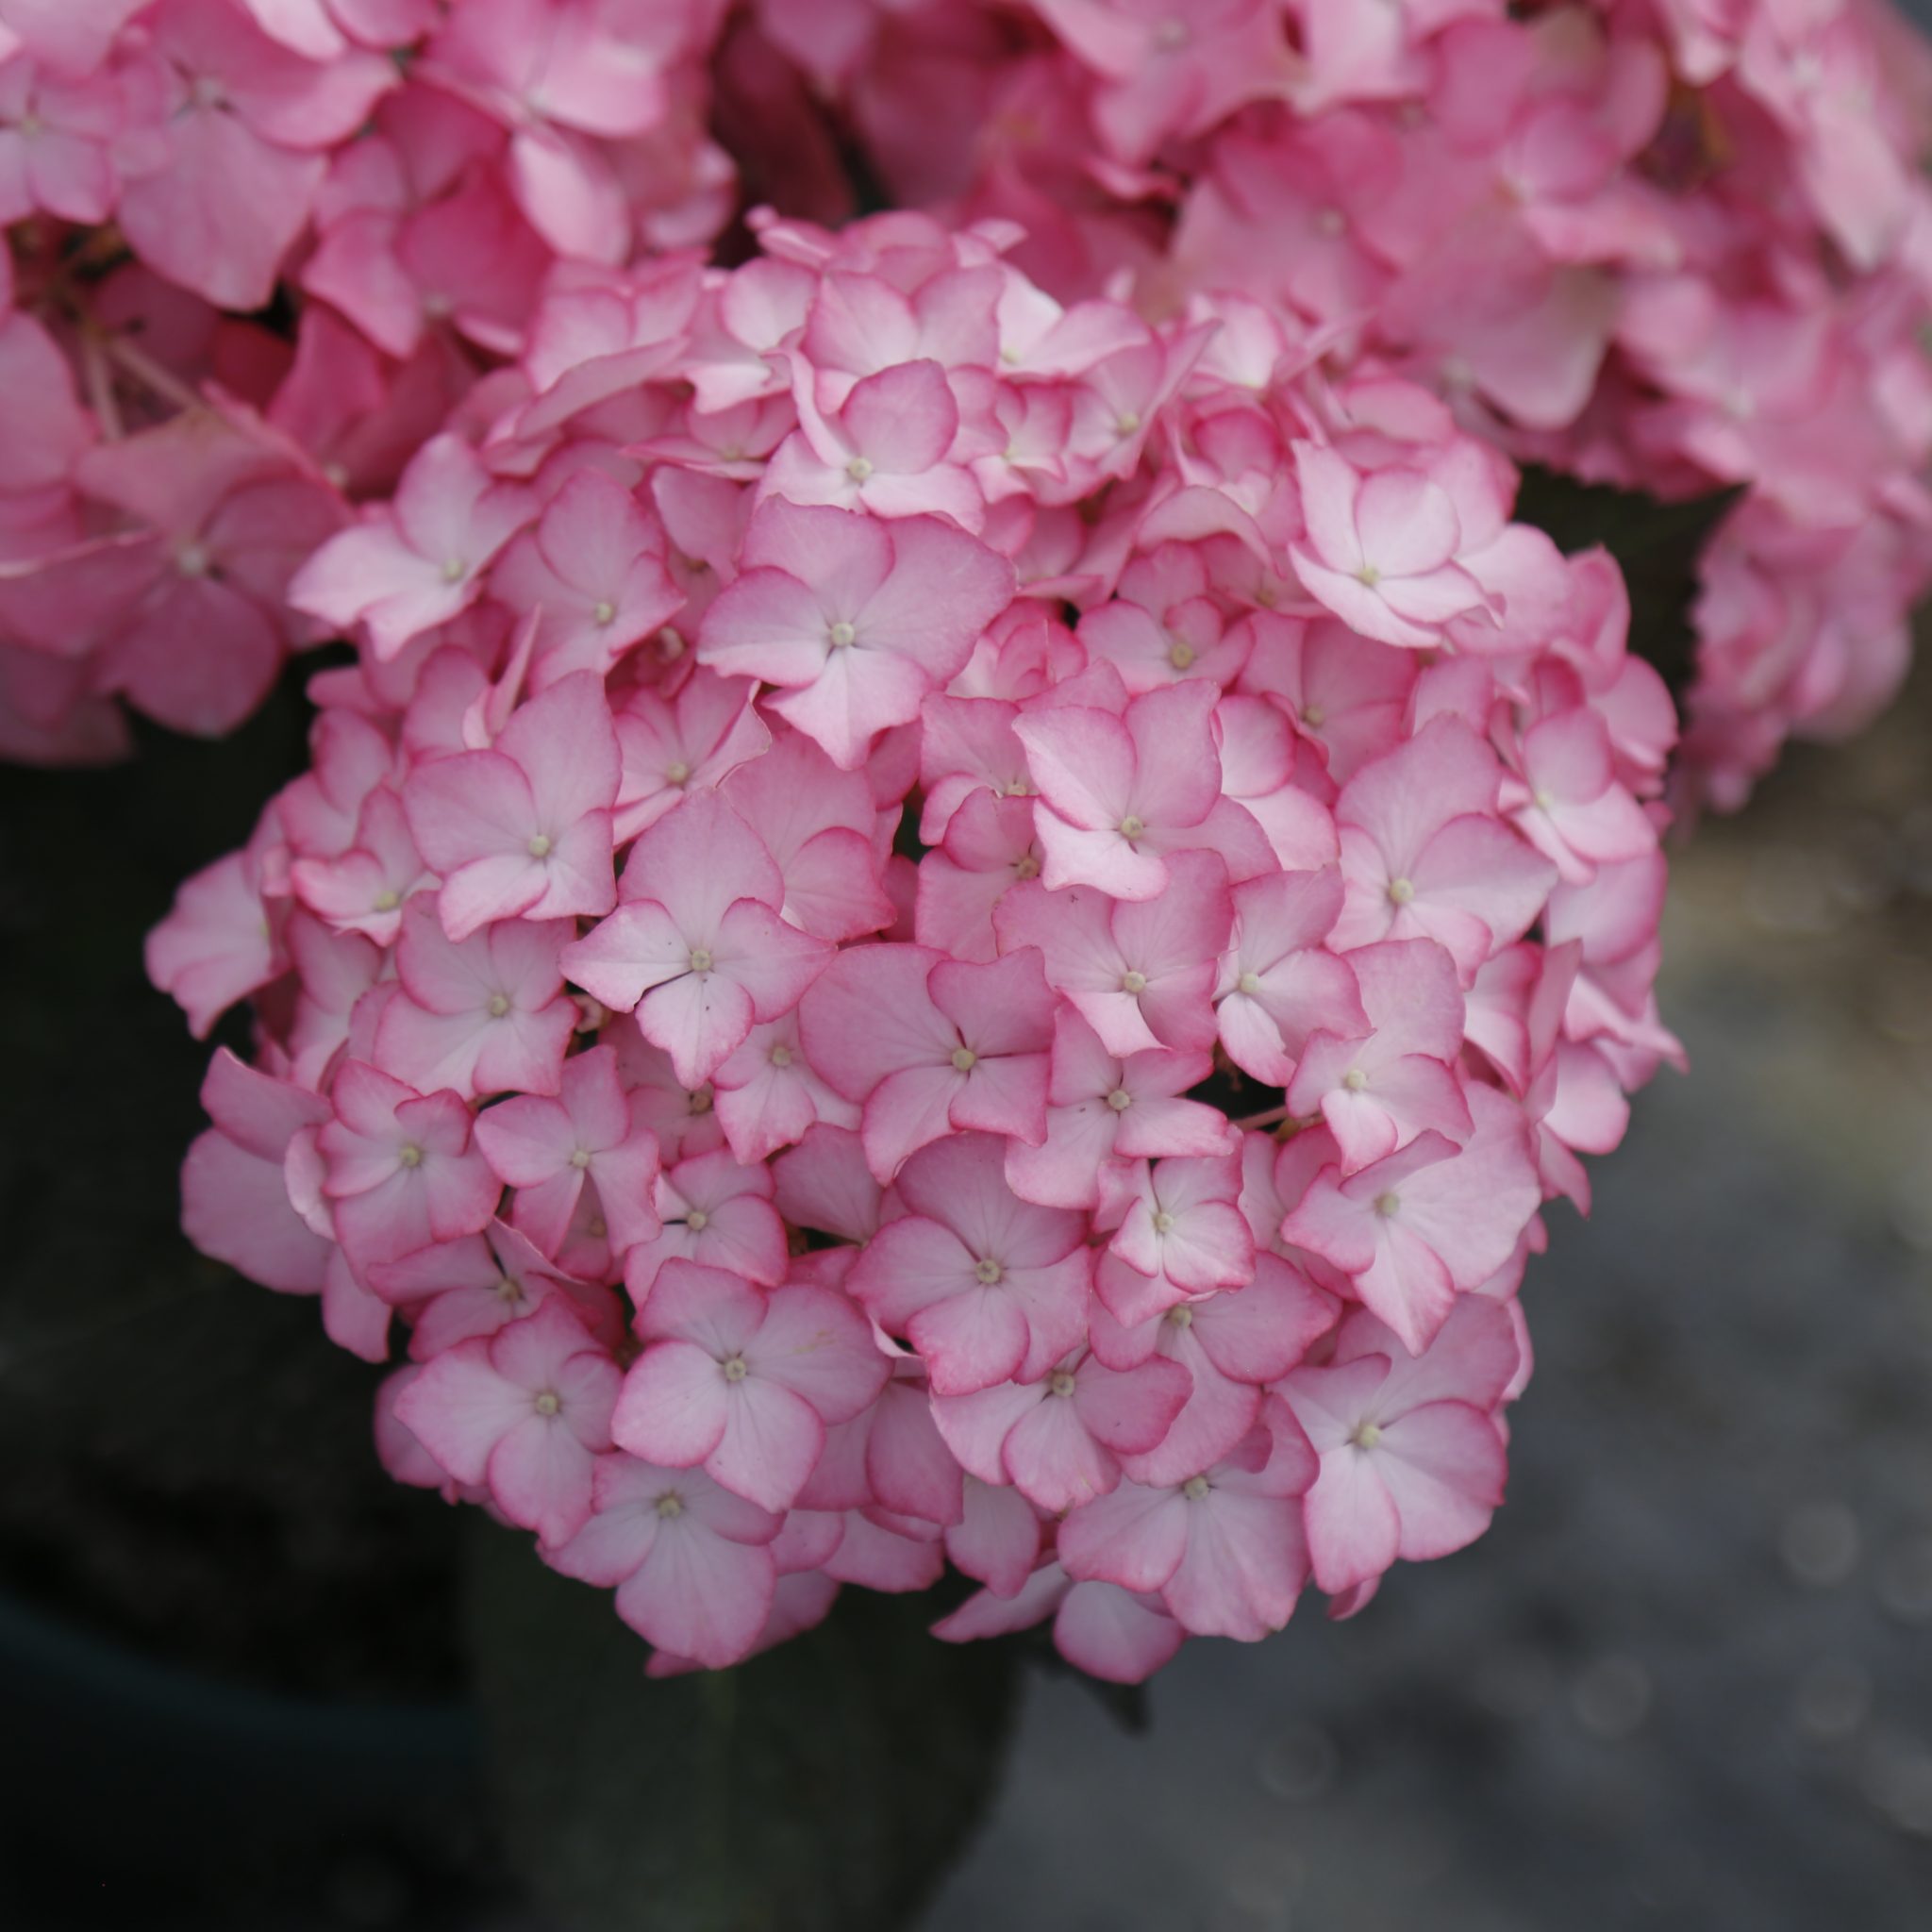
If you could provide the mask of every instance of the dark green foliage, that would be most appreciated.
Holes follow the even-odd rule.
[[[909,1924],[964,1845],[996,1788],[1017,1697],[1021,1647],[1006,1641],[952,1646],[927,1634],[944,1589],[908,1598],[847,1590],[824,1625],[733,1670],[653,1681],[642,1674],[648,1648],[614,1616],[609,1596],[545,1571],[525,1541],[477,1516],[470,1541],[468,1627],[501,1817],[517,1864],[565,1932],[879,1932]]]

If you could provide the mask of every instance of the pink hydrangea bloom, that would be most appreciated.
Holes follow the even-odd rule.
[[[1267,166],[1347,206],[1303,292],[1216,295],[1216,236],[1244,231],[1227,112],[1270,98],[1246,143],[1430,86],[1433,26],[1380,40],[1323,12],[1294,65],[1239,71],[1281,50],[1273,10],[1241,2],[1203,13],[1182,51],[1137,7],[1041,9],[1059,46],[1031,79],[1069,129],[1030,206],[1073,284],[1106,261],[1117,290],[1043,288],[1003,202],[963,227],[905,211],[830,228],[762,214],[742,266],[631,253],[633,229],[702,238],[713,203],[645,164],[702,53],[696,12],[609,49],[623,8],[557,42],[550,108],[513,112],[510,53],[530,49],[547,0],[417,17],[330,4],[250,13],[290,59],[414,48],[369,147],[335,158],[311,293],[357,290],[342,329],[409,325],[359,359],[305,317],[310,364],[282,415],[314,443],[275,450],[276,488],[353,489],[291,593],[356,654],[316,676],[312,768],[271,801],[247,849],[187,884],[151,959],[200,1027],[254,994],[258,1065],[218,1059],[186,1193],[194,1239],[275,1289],[320,1294],[327,1332],[372,1358],[408,1347],[379,1413],[386,1466],[536,1531],[545,1561],[611,1590],[662,1674],[728,1664],[811,1624],[841,1587],[923,1590],[950,1563],[986,1588],[940,1629],[958,1641],[1049,1619],[1067,1657],[1105,1676],[1144,1676],[1192,1633],[1257,1640],[1289,1617],[1308,1577],[1354,1610],[1387,1568],[1475,1534],[1501,1495],[1502,1414],[1525,1374],[1513,1300],[1548,1198],[1587,1199],[1586,1157],[1617,1141],[1632,1091],[1676,1050],[1654,1007],[1669,707],[1632,667],[1614,565],[1564,558],[1509,516],[1516,472],[1496,448],[1492,373],[1451,411],[1414,337],[1383,334],[1374,305],[1421,261],[1434,206],[1421,187],[1351,197],[1345,139]],[[50,457],[18,482],[72,540],[0,568],[0,646],[58,666],[60,587],[148,591],[176,522],[122,501],[100,537],[99,382],[54,398]],[[1150,149],[1180,138],[1215,172],[1215,222],[1186,210],[1172,262],[1108,210]],[[542,287],[492,295],[431,209],[473,192],[559,260]],[[815,54],[862,142],[886,140],[872,63],[946,9],[912,8]],[[1582,248],[1584,200],[1522,160],[1547,234]],[[192,425],[184,400],[134,392],[125,344],[92,372],[126,408]],[[1052,212],[1093,125],[1108,158],[1063,221]],[[1158,270],[1177,277],[1155,325],[1118,296]],[[1444,125],[1475,141],[1484,107],[1442,82]],[[22,366],[58,373],[59,344],[26,335]],[[92,635],[71,655],[90,680],[116,660]]]

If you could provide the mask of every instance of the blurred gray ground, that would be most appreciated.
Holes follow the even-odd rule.
[[[1598,1932],[1693,1924],[1705,1932],[1919,1932],[1932,1923],[1932,679],[1922,673],[1912,702],[1855,748],[1796,754],[1742,821],[1707,824],[1677,861],[1663,1003],[1694,1061],[1689,1080],[1666,1073],[1641,1099],[1626,1147],[1601,1164],[1593,1221],[1556,1210],[1552,1252],[1532,1267],[1525,1297],[1541,1359],[1515,1418],[1510,1500],[1488,1539],[1446,1562],[1398,1570],[1357,1621],[1326,1624],[1313,1597],[1284,1634],[1260,1647],[1193,1643],[1151,1687],[1152,1731],[1129,1738],[1076,1682],[1031,1681],[1011,1775],[974,1852],[926,1922],[925,1932],[1047,1927],[1071,1932]]]

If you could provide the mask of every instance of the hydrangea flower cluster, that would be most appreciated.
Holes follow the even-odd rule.
[[[178,729],[225,731],[256,706],[286,652],[319,634],[284,594],[291,569],[439,429],[468,435],[472,386],[528,351],[540,296],[552,280],[713,242],[750,200],[829,225],[881,198],[959,225],[1001,218],[1028,231],[1013,261],[1064,303],[1113,296],[1171,321],[1196,296],[1243,292],[1295,319],[1332,371],[1397,369],[1446,399],[1463,429],[1519,459],[1672,498],[1744,488],[1703,558],[1698,654],[1676,795],[1737,805],[1791,730],[1829,736],[1861,724],[1893,689],[1907,659],[1907,610],[1932,580],[1924,466],[1932,451],[1932,400],[1921,341],[1932,313],[1932,200],[1917,165],[1932,123],[1932,66],[1882,0],[0,0],[0,397],[20,430],[0,458],[0,757],[85,761],[125,748],[118,698]]]
[[[661,1673],[728,1664],[822,1618],[841,1584],[915,1591],[953,1565],[980,1587],[938,1630],[959,1641],[1047,1621],[1064,1656],[1102,1677],[1143,1678],[1192,1633],[1255,1640],[1284,1624],[1309,1580],[1350,1613],[1391,1565],[1463,1547],[1502,1500],[1506,1408],[1530,1367],[1515,1293],[1549,1197],[1589,1202],[1581,1158],[1619,1141],[1632,1090],[1676,1050],[1654,1010],[1662,785],[1675,722],[1661,678],[1624,648],[1628,610],[1617,568],[1512,521],[1513,467],[1399,369],[1324,370],[1325,330],[1247,296],[1199,297],[1163,325],[1104,297],[1062,305],[1014,266],[1015,225],[892,213],[841,228],[763,218],[757,256],[729,270],[686,257],[560,276],[532,316],[526,351],[293,575],[292,608],[358,642],[356,662],[317,675],[312,769],[272,800],[247,847],[188,882],[148,960],[201,1029],[252,995],[256,1063],[217,1053],[183,1190],[192,1237],[271,1289],[319,1295],[328,1333],[371,1360],[407,1347],[381,1398],[377,1438],[391,1471],[529,1530],[554,1568],[609,1589]]]
[[[127,748],[118,699],[178,730],[217,736],[256,708],[290,651],[326,635],[287,599],[289,575],[364,497],[389,491],[408,456],[454,419],[477,377],[521,347],[544,275],[561,260],[608,264],[711,241],[736,207],[737,175],[708,131],[712,57],[726,0],[3,0],[0,6],[0,400],[10,429],[0,447],[0,757],[48,762],[102,761]]]
[[[1907,611],[1932,582],[1924,474],[1932,444],[1925,336],[1932,314],[1932,196],[1921,168],[1932,124],[1932,68],[1921,38],[1879,0],[1036,0],[1019,9],[772,1],[761,16],[865,132],[890,192],[971,218],[1011,217],[1031,231],[1015,259],[1061,298],[1126,290],[1145,314],[1170,313],[1196,292],[1245,291],[1324,329],[1329,358],[1381,357],[1446,398],[1463,426],[1519,458],[1670,498],[1746,487],[1706,554],[1682,793],[1735,807],[1791,730],[1834,737],[1863,724],[1894,690],[1908,658]],[[1014,11],[1030,13],[1045,35],[1002,35]]]

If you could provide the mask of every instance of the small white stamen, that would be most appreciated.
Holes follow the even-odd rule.
[[[372,906],[375,911],[385,913],[395,910],[400,904],[400,896],[393,889],[385,889],[375,896]]]
[[[508,995],[498,992],[490,998],[486,1009],[490,1017],[499,1019],[507,1015],[510,1009],[511,1003]]]
[[[607,626],[613,623],[616,613],[616,606],[608,601],[601,601],[593,608],[593,622],[600,626]]]
[[[782,1042],[774,1046],[769,1056],[770,1063],[776,1068],[785,1069],[791,1065],[794,1058],[791,1049]]]
[[[666,768],[665,776],[667,783],[675,787],[682,787],[687,784],[691,774],[690,764],[677,759]]]
[[[689,957],[689,970],[694,973],[701,974],[710,972],[714,966],[713,957],[707,948],[693,948]]]
[[[1380,582],[1381,575],[1378,567],[1365,560],[1355,574],[1357,579],[1364,587],[1374,588]]]
[[[527,849],[531,857],[541,860],[546,858],[553,848],[553,842],[548,835],[540,833],[532,837],[528,841]]]
[[[1117,431],[1121,437],[1129,437],[1137,433],[1142,425],[1142,419],[1139,413],[1130,410],[1122,413],[1117,420]]]
[[[1185,1499],[1191,1502],[1198,1502],[1204,1499],[1210,1489],[1206,1475],[1196,1474],[1186,1481],[1181,1488],[1181,1493]]]
[[[745,1379],[748,1374],[748,1367],[741,1357],[735,1357],[726,1360],[723,1365],[724,1378],[729,1383],[738,1383]]]
[[[176,566],[181,575],[190,578],[200,578],[208,574],[211,565],[211,558],[206,547],[198,542],[188,542],[176,551]]]
[[[1022,856],[1014,864],[1012,870],[1019,880],[1029,880],[1038,876],[1041,870],[1041,859],[1030,852]]]
[[[452,557],[445,559],[441,567],[441,575],[446,583],[453,584],[458,582],[466,575],[468,567],[465,561],[459,558]]]
[[[713,1108],[714,1096],[712,1088],[708,1084],[689,1093],[689,1110],[693,1115],[702,1116],[709,1113]]]
[[[1193,647],[1184,640],[1174,640],[1167,654],[1170,664],[1178,671],[1187,671],[1194,662],[1197,655]]]
[[[1175,1224],[1175,1218],[1172,1212],[1164,1209],[1158,1209],[1151,1217],[1153,1228],[1157,1234],[1164,1236],[1172,1231]]]
[[[1382,1432],[1379,1426],[1372,1422],[1365,1421],[1359,1424],[1349,1439],[1353,1443],[1366,1450],[1374,1448],[1381,1439]]]
[[[1194,1320],[1191,1307],[1184,1304],[1179,1304],[1168,1309],[1166,1318],[1169,1324],[1183,1329],[1190,1327]]]
[[[590,1151],[580,1147],[573,1151],[569,1158],[569,1165],[579,1170],[588,1169],[593,1157]]]
[[[545,1391],[537,1395],[533,1406],[538,1414],[546,1417],[553,1417],[558,1413],[561,1406],[558,1396],[553,1391]]]
[[[841,649],[850,647],[856,640],[856,628],[849,621],[840,620],[830,625],[828,635],[830,644],[835,648]]]
[[[977,1056],[973,1050],[962,1045],[952,1052],[951,1060],[953,1067],[961,1074],[970,1073],[976,1063]]]
[[[1066,1371],[1057,1371],[1049,1377],[1048,1386],[1051,1395],[1062,1398],[1072,1397],[1075,1390],[1075,1377]]]
[[[1130,813],[1123,818],[1118,826],[1121,836],[1131,841],[1138,840],[1144,836],[1146,828],[1143,821],[1137,815]]]
[[[398,1150],[398,1158],[401,1165],[408,1169],[414,1169],[421,1165],[425,1157],[423,1147],[414,1143],[406,1143]]]
[[[1366,1090],[1369,1083],[1367,1074],[1360,1068],[1351,1068],[1343,1074],[1341,1084],[1349,1091],[1358,1093]]]
[[[1375,1197],[1373,1206],[1375,1213],[1385,1219],[1393,1217],[1401,1206],[1399,1195],[1392,1191],[1386,1191]]]
[[[685,1223],[688,1228],[694,1233],[701,1232],[708,1225],[708,1216],[703,1209],[692,1208],[686,1214]]]
[[[1146,975],[1137,969],[1130,969],[1122,975],[1121,990],[1131,995],[1137,996],[1145,991],[1147,984]]]
[[[681,1515],[684,1507],[681,1499],[675,1492],[670,1492],[660,1496],[657,1503],[656,1510],[660,1519],[674,1519]]]
[[[1109,1108],[1118,1113],[1125,1111],[1133,1103],[1133,1095],[1123,1088],[1118,1088],[1106,1094],[1107,1102]]]
[[[1387,896],[1391,903],[1399,907],[1408,905],[1415,898],[1415,887],[1407,877],[1397,877],[1391,880],[1387,888]]]
[[[996,1285],[1003,1279],[1004,1270],[1002,1262],[989,1257],[977,1262],[974,1272],[976,1279],[982,1284],[988,1286]]]
[[[871,460],[862,456],[855,456],[846,466],[846,475],[856,484],[863,485],[874,473],[874,467]]]
[[[1325,722],[1325,712],[1322,707],[1311,704],[1304,707],[1301,715],[1304,723],[1310,730],[1319,730]]]
[[[1251,997],[1256,995],[1260,991],[1262,983],[1259,975],[1251,970],[1242,973],[1237,982],[1237,991],[1243,994]]]

